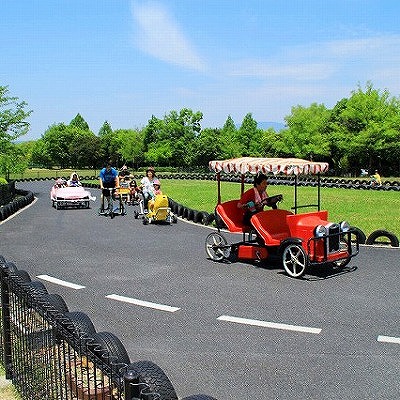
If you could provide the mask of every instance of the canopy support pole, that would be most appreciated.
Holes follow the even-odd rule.
[[[295,182],[294,199],[294,211],[296,215],[297,213],[297,198],[298,196],[297,191],[298,181],[298,177],[299,176],[295,175]]]
[[[245,175],[243,174],[241,174],[241,196],[244,192],[245,179]]]
[[[218,191],[217,204],[221,204],[221,189],[220,185],[221,187],[220,176],[220,172],[217,172],[217,183]]]
[[[318,171],[317,178],[317,185],[318,189],[317,193],[318,199],[318,211],[320,211],[320,198],[321,200],[320,191],[320,174]]]

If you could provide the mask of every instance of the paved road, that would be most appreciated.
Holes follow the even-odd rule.
[[[400,373],[399,278],[399,249],[364,247],[343,273],[337,274],[326,271],[314,271],[302,280],[290,279],[278,267],[262,268],[242,263],[228,264],[214,263],[206,258],[204,240],[210,228],[179,221],[171,226],[144,225],[131,214],[113,219],[97,216],[98,200],[90,210],[56,210],[51,207],[49,196],[51,182],[19,183],[20,188],[34,191],[38,199],[34,204],[0,226],[0,254],[34,276],[47,275],[84,287],[75,289],[44,281],[49,292],[62,294],[71,311],[82,310],[90,316],[98,331],[114,332],[124,344],[132,361],[148,359],[156,363],[167,373],[180,397],[198,393],[206,393],[220,400],[243,399],[267,400],[272,399],[398,399],[400,391],[399,377]],[[131,303],[137,300],[150,302],[149,307]],[[131,302],[120,301],[123,296]]]

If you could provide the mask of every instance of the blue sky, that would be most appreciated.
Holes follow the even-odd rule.
[[[144,127],[152,115],[162,118],[171,111],[187,108],[204,113],[202,127],[222,127],[229,114],[238,125],[249,111],[257,121],[284,122],[284,117],[290,114],[292,106],[301,105],[306,107],[315,102],[331,107],[338,101],[369,81],[378,89],[386,89],[396,98],[400,92],[400,36],[399,19],[400,1],[394,0],[150,0],[0,0],[0,85],[9,87],[10,94],[26,101],[33,113],[30,118],[31,130],[25,139],[38,139],[51,124],[63,122],[68,123],[80,112],[96,135],[106,119],[114,129]]]

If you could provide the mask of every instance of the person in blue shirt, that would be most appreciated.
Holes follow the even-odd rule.
[[[100,187],[102,191],[101,200],[103,205],[104,203],[104,198],[105,196],[108,202],[109,200],[110,194],[110,190],[104,190],[107,188],[115,188],[119,187],[119,180],[118,171],[114,168],[111,166],[111,162],[107,162],[106,166],[101,170],[99,175]]]

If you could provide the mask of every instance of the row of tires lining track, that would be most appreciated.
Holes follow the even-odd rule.
[[[33,192],[16,189],[16,198],[11,202],[5,205],[0,207],[0,221],[4,221],[13,214],[24,207],[33,202],[34,198]]]
[[[24,270],[19,270],[14,263],[6,261],[4,257],[0,255],[0,267],[6,270],[12,280],[16,282],[27,290],[30,295],[41,307],[45,313],[55,313],[56,317],[67,331],[71,333],[78,339],[86,343],[88,347],[92,351],[99,357],[106,361],[110,361],[115,374],[119,374],[122,369],[127,373],[132,375],[139,379],[139,384],[146,388],[143,392],[144,396],[139,399],[156,398],[162,400],[179,400],[172,383],[162,369],[156,364],[148,360],[132,362],[123,344],[117,336],[112,333],[107,331],[97,332],[93,323],[88,315],[79,311],[70,311],[66,303],[62,297],[55,293],[48,293],[47,289],[41,281],[32,280],[28,272]],[[181,400],[216,400],[215,398],[204,394],[197,394],[186,397]],[[78,349],[74,350],[81,352],[80,356],[84,356],[83,352]]]
[[[325,187],[351,189],[361,190],[400,191],[400,181],[391,181],[387,180],[378,186],[372,186],[368,180],[356,179],[331,178],[323,177],[321,179],[321,187]],[[177,173],[171,174],[161,173],[157,175],[161,179],[169,179],[216,180],[216,177],[214,173]],[[294,185],[294,178],[290,176],[273,176],[268,179],[269,184],[280,185]],[[298,180],[298,186],[317,186],[317,180],[312,177],[300,177]],[[240,176],[228,176],[222,175],[220,180],[234,182],[240,182],[241,180]],[[47,178],[27,178],[19,179],[18,181],[54,180],[55,178]],[[81,180],[96,180],[99,178],[95,176],[82,176]],[[245,183],[252,183],[253,179],[252,177],[245,177]],[[138,179],[142,178],[142,175],[135,174],[133,178]],[[68,177],[63,178],[68,179]]]

